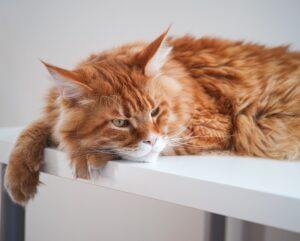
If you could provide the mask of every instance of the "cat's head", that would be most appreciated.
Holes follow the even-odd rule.
[[[44,63],[55,81],[58,98],[56,102],[61,108],[59,119],[56,127],[61,136],[78,141],[81,147],[94,152],[112,152],[125,159],[140,161],[150,161],[156,158],[165,147],[168,141],[168,136],[175,133],[180,127],[179,123],[184,117],[184,108],[180,102],[180,93],[182,86],[175,80],[182,74],[179,67],[170,62],[171,48],[165,44],[167,31],[148,45],[141,43],[128,45],[92,56],[81,64],[73,71],[67,70]]]

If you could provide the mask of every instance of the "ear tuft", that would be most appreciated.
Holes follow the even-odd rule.
[[[139,65],[143,68],[145,74],[149,76],[153,76],[159,73],[164,64],[165,64],[172,49],[167,43],[166,39],[170,26],[167,30],[156,39],[152,42],[138,54],[138,61]]]
[[[144,70],[146,75],[149,76],[154,76],[158,74],[163,66],[166,62],[168,59],[168,57],[172,50],[172,47],[168,46],[168,44],[164,41],[157,51],[155,55],[150,59],[146,65]]]
[[[43,61],[41,61],[45,66],[49,72],[55,82],[56,85],[59,90],[61,96],[65,99],[75,99],[81,97],[87,91],[92,91],[91,87],[90,87],[82,82],[79,75],[76,72],[60,68],[49,64]]]

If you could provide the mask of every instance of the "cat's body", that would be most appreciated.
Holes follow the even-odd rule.
[[[212,38],[202,38],[198,39],[188,36],[165,40],[166,32],[150,44],[140,43],[128,45],[92,56],[82,63],[73,72],[45,64],[58,85],[50,91],[45,110],[41,119],[35,122],[22,133],[11,156],[6,177],[6,185],[15,201],[20,203],[25,202],[35,194],[38,181],[38,172],[42,162],[44,147],[49,140],[67,151],[76,170],[76,176],[84,178],[89,178],[89,167],[100,167],[113,158],[122,158],[140,161],[149,161],[157,158],[158,154],[169,155],[200,154],[206,151],[226,151],[239,155],[247,155],[280,159],[298,159],[300,155],[300,52],[289,52],[287,47],[269,48],[258,45]],[[164,46],[166,41],[171,48]]]

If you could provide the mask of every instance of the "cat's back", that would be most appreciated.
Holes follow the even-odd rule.
[[[280,159],[285,158],[292,159],[299,158],[300,147],[300,52],[292,51],[286,46],[271,48],[256,44],[205,37],[199,39],[189,36],[170,40],[170,44],[173,48],[173,58],[182,64],[197,83],[204,88],[209,95],[216,101],[218,107],[223,109],[222,103],[230,103],[228,114],[232,116],[234,129],[232,142],[235,149],[238,153],[250,155],[267,156]]]
[[[217,90],[221,94],[233,99],[237,102],[247,95],[251,99],[265,98],[274,95],[277,100],[282,100],[293,95],[294,100],[300,101],[300,52],[294,51],[290,51],[288,46],[281,46],[272,48],[257,44],[245,43],[242,41],[234,41],[208,37],[196,38],[187,35],[183,37],[170,40],[170,44],[173,48],[172,57],[183,65],[188,73],[193,77],[195,81],[211,92]],[[295,93],[294,96],[291,92]]]
[[[290,68],[290,70],[296,69],[300,67],[300,52],[294,51],[290,51],[287,45],[275,47],[267,47],[263,45],[249,42],[228,40],[226,39],[211,37],[196,38],[189,35],[183,36],[184,37],[170,39],[169,43],[173,48],[172,52],[173,54],[173,58],[182,63],[188,70],[192,71],[198,69],[210,67],[215,68],[227,67],[248,69],[260,69],[273,66],[277,66],[279,69]]]

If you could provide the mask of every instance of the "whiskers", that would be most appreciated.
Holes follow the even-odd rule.
[[[226,137],[218,136],[220,137],[209,135],[193,135],[193,133],[192,132],[182,135],[183,131],[181,131],[176,135],[175,135],[164,137],[167,142],[167,146],[172,147],[181,147],[199,149],[205,149],[212,146],[217,143],[222,142],[225,138]],[[214,142],[210,142],[204,143],[204,142],[209,140],[210,139],[214,139]]]
[[[117,153],[113,150],[105,148],[101,148],[97,147],[98,148],[90,148],[88,151],[89,154],[103,154],[101,153],[109,154],[113,154],[113,155]]]
[[[132,152],[137,151],[137,148],[120,147],[111,147],[107,148],[106,146],[106,148],[98,147],[93,147],[95,148],[90,148],[88,151],[89,153],[94,154],[100,153],[115,154],[128,152]]]
[[[190,141],[199,137],[196,137],[192,138],[185,138],[169,139],[168,142],[167,147],[176,148],[181,148],[179,147],[186,148],[193,148],[195,150],[203,150],[207,148],[208,147],[206,143],[206,145],[197,143],[198,144],[192,143],[190,143]]]

